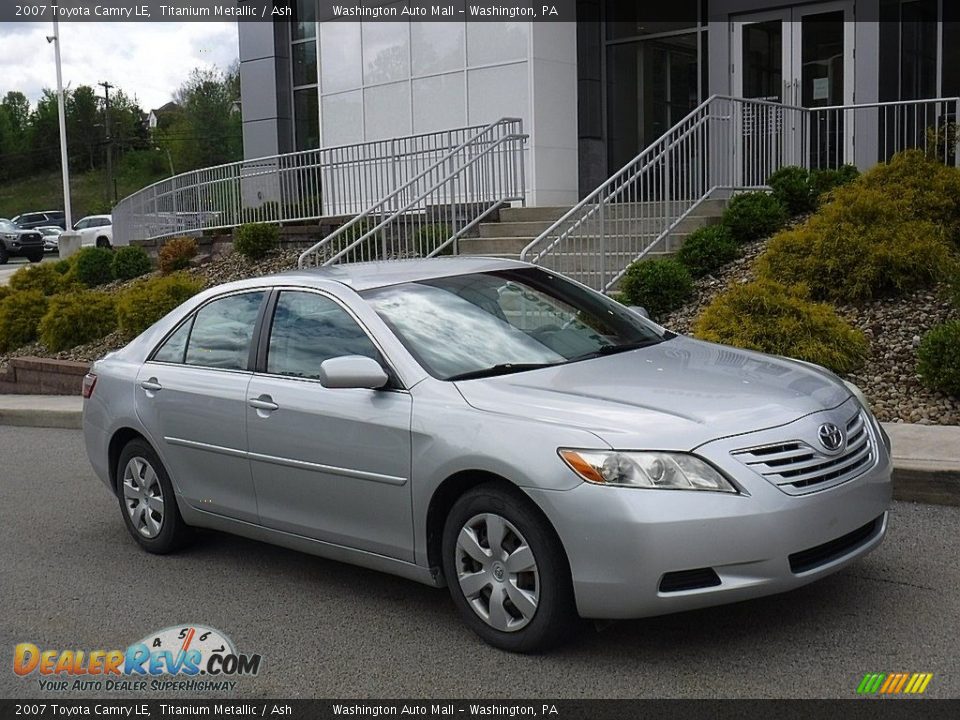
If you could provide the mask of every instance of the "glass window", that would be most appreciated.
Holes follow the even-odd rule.
[[[395,81],[409,77],[410,66],[409,53],[409,24],[401,22],[374,22],[362,22],[363,64],[363,79],[365,84]]]
[[[605,9],[607,36],[610,40],[677,31],[695,27],[697,23],[700,0],[674,0],[668,3],[639,3],[634,0],[606,0]]]
[[[528,23],[520,22],[467,22],[467,55],[468,65],[473,66],[521,60],[527,59]]]
[[[316,37],[316,20],[317,0],[296,0],[293,7],[294,13],[294,17],[291,25],[292,39],[296,40]]]
[[[186,364],[215,368],[242,370],[247,369],[249,352],[258,312],[265,293],[260,291],[228,296],[207,304],[197,312],[189,340],[185,360]]]
[[[318,148],[320,144],[319,131],[319,112],[317,88],[313,87],[294,91],[296,135],[297,150],[302,150]]]
[[[296,43],[292,46],[293,64],[293,82],[294,86],[312,85],[317,83],[317,54],[315,40],[306,42]]]
[[[439,278],[368,291],[362,294],[394,331],[400,340],[428,371],[441,379],[454,379],[462,375],[519,371],[530,365],[556,365],[635,348],[666,339],[651,326],[619,304],[540,269],[522,269]]]
[[[464,64],[464,32],[465,24],[461,22],[413,22],[411,26],[411,52],[412,74],[417,76],[462,69]]]
[[[314,293],[291,291],[285,291],[280,294],[274,314],[270,337],[267,361],[268,373],[308,378],[318,378],[321,364],[327,359],[351,355],[361,355],[380,361],[380,356],[375,346],[363,330],[342,307],[329,298]]]
[[[152,359],[159,362],[178,363],[183,363],[188,339],[192,323],[192,318],[185,322],[172,334],[167,339],[157,350]]]
[[[358,88],[362,85],[362,74],[360,35],[360,23],[329,22],[320,25],[320,58],[321,88],[323,93],[331,93]]]

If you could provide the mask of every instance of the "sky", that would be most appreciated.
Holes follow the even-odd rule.
[[[224,70],[238,59],[237,23],[204,22],[184,23],[128,23],[60,22],[64,86],[90,85],[102,94],[96,83],[107,81],[137,98],[142,109],[147,112],[168,102],[176,90],[188,77],[193,68],[215,66]],[[35,104],[45,87],[56,89],[56,73],[53,46],[44,39],[52,33],[52,22],[40,23],[0,23],[0,97],[12,90],[20,90]]]

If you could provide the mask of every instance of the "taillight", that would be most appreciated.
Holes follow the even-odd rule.
[[[82,384],[82,395],[84,399],[88,399],[92,396],[97,380],[97,375],[93,373],[89,373],[84,376]]]

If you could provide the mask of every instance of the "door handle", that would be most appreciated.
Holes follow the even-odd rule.
[[[279,405],[271,400],[273,399],[268,395],[264,395],[257,398],[250,398],[248,402],[250,406],[259,410],[270,411],[274,411],[279,409]]]
[[[158,382],[156,378],[151,378],[140,383],[141,388],[148,392],[156,392],[162,389],[162,385]]]

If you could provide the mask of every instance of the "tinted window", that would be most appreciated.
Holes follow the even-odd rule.
[[[216,368],[242,370],[247,369],[249,352],[258,311],[265,293],[259,291],[228,296],[212,302],[202,308],[197,312],[190,335],[185,360],[187,364]]]
[[[320,365],[327,359],[349,355],[361,355],[380,360],[378,351],[364,331],[343,308],[329,298],[312,293],[288,291],[280,294],[273,319],[268,352],[267,369],[269,373],[311,378],[318,377]]]
[[[90,220],[84,219],[77,222],[74,227],[78,230],[84,229],[90,226]]]
[[[192,320],[186,322],[171,335],[167,339],[155,353],[153,359],[160,362],[183,363],[187,342],[192,324]]]

